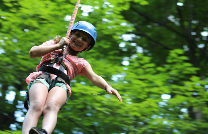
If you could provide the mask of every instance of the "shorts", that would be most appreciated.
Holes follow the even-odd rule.
[[[49,91],[52,90],[48,87],[50,87],[50,83],[53,81],[51,79],[49,84],[45,79],[38,79],[38,78],[35,80],[30,82],[28,86],[29,91],[31,87],[34,83],[39,82],[40,82],[46,86],[49,90]],[[62,83],[58,83],[58,82],[54,85],[57,86],[64,88],[67,92],[68,90],[65,84],[61,82]]]
[[[49,92],[51,90],[50,85],[51,84],[53,80],[50,80],[48,83],[45,79],[41,78],[37,78],[36,80],[30,82],[28,86],[28,91],[29,91],[32,85],[37,82],[40,82],[45,85],[48,89]],[[60,87],[61,87],[66,90],[67,94],[67,98],[66,102],[67,102],[69,97],[68,92],[68,90],[65,84],[65,83],[62,82],[58,82],[54,85]]]

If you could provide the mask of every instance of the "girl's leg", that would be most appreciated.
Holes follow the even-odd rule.
[[[30,129],[37,126],[38,120],[43,111],[43,110],[47,96],[48,92],[48,88],[46,86],[39,82],[37,82],[32,85],[29,92],[29,96],[30,106],[28,111],[25,117],[23,124],[22,133],[24,134],[28,134]]]
[[[42,128],[46,130],[49,133],[47,134],[51,134],[56,125],[58,112],[62,106],[63,105],[65,104],[67,97],[67,93],[65,89],[61,87],[56,86],[49,91],[47,99],[45,105],[43,113],[43,115]]]

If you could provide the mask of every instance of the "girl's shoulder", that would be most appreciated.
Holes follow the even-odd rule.
[[[68,54],[65,56],[69,59],[76,61],[86,61],[84,58],[72,55]]]
[[[68,54],[66,57],[67,59],[74,63],[78,65],[85,66],[89,64],[87,60],[85,58],[81,58],[77,56],[75,56]]]

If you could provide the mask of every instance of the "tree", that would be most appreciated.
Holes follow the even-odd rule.
[[[184,0],[168,0],[170,1],[162,0],[150,0],[148,5],[140,5],[133,1],[130,3],[130,7],[126,10],[122,12],[123,16],[133,25],[135,29],[132,33],[136,35],[135,42],[142,48],[145,55],[149,55],[153,57],[154,62],[158,64],[165,64],[166,59],[169,52],[170,51],[177,48],[185,50],[186,54],[189,58],[189,62],[193,64],[195,67],[199,67],[200,69],[198,73],[203,78],[207,76],[207,71],[206,67],[208,62],[207,61],[207,38],[207,21],[208,15],[206,14],[207,10],[204,6],[208,4],[208,3],[204,1]]]
[[[151,62],[151,58],[143,55],[144,54],[139,54],[134,58],[130,60],[130,64],[124,78],[125,83],[118,86],[122,89],[124,99],[126,99],[126,104],[125,108],[129,110],[128,115],[131,117],[128,125],[126,124],[129,133],[161,133],[170,133],[184,133],[182,134],[191,133],[196,133],[205,134],[207,130],[207,108],[206,99],[208,96],[206,89],[207,82],[203,80],[200,80],[200,77],[196,76],[198,69],[194,67],[188,62],[188,58],[184,54],[183,50],[174,50],[170,52],[165,65],[161,66],[157,66]],[[189,107],[195,108],[192,112],[196,113],[190,113]],[[193,118],[192,116],[196,116]]]
[[[182,7],[176,6],[177,1],[156,1],[152,0],[147,2],[142,0],[111,0],[107,1],[103,0],[94,1],[90,0],[81,1],[81,6],[78,12],[76,20],[85,20],[94,24],[97,28],[98,36],[96,44],[92,51],[80,54],[87,59],[97,73],[107,80],[112,86],[119,90],[123,99],[123,103],[119,103],[115,96],[109,95],[102,90],[95,87],[85,78],[80,76],[71,82],[72,94],[68,102],[62,109],[59,114],[59,121],[53,133],[101,133],[99,134],[118,133],[165,133],[198,133],[202,134],[207,132],[207,80],[198,72],[203,72],[206,60],[204,57],[203,62],[195,61],[201,65],[196,64],[194,59],[189,51],[175,48],[191,47],[187,38],[192,33],[188,30],[190,24],[198,30],[197,34],[200,38],[200,33],[205,26],[201,13],[207,9],[195,8],[197,15],[191,14],[200,21],[196,23],[190,23],[190,20],[181,18],[184,29],[177,25],[178,20],[176,16],[181,13],[185,16],[189,15],[189,9],[185,0]],[[0,26],[0,57],[2,62],[0,62],[0,92],[1,98],[0,130],[10,129],[10,124],[15,125],[17,130],[21,129],[21,123],[14,114],[18,111],[24,113],[22,91],[26,91],[26,84],[24,80],[27,75],[35,70],[35,66],[39,63],[40,58],[33,59],[28,56],[29,49],[34,45],[38,45],[47,40],[51,39],[58,34],[65,36],[68,24],[67,17],[71,15],[74,9],[75,1],[70,2],[62,0],[30,1],[22,0],[18,1],[12,0],[4,0],[0,2],[1,9]],[[6,97],[10,91],[16,92],[15,98],[11,103]],[[199,51],[207,47],[195,49],[193,55],[200,56]],[[122,37],[129,34],[134,37],[134,40],[127,39]],[[84,11],[84,6],[90,7],[92,11],[88,12]],[[192,4],[198,7],[200,3],[194,3],[194,1],[189,1]],[[137,51],[138,46],[142,46],[143,52]],[[160,8],[155,8],[165,4],[166,9]],[[200,41],[195,40],[198,45]],[[174,19],[170,19],[172,14]],[[207,76],[205,71],[203,76]],[[180,6],[182,2],[178,2]],[[130,64],[122,64],[126,62]]]

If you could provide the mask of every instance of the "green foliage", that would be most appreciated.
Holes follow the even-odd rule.
[[[14,131],[16,132],[12,131],[0,131],[0,134],[22,134],[22,132],[20,131]]]
[[[96,27],[98,32],[98,36],[96,44],[93,50],[88,52],[83,52],[80,56],[86,58],[93,68],[96,73],[100,75],[109,83],[118,90],[124,100],[121,104],[114,95],[107,95],[105,91],[94,86],[85,77],[79,76],[72,82],[72,94],[67,103],[59,113],[58,120],[54,133],[84,133],[117,134],[121,133],[140,134],[150,134],[154,133],[159,134],[205,134],[207,131],[208,120],[207,105],[208,94],[207,89],[208,82],[205,78],[206,74],[202,76],[198,73],[204,71],[206,61],[204,58],[198,67],[195,63],[191,52],[182,50],[182,45],[189,46],[187,39],[171,33],[179,31],[183,33],[184,29],[171,22],[166,19],[171,13],[179,18],[176,14],[176,4],[172,1],[165,1],[123,0],[100,0],[96,1],[92,0],[81,1],[81,6],[78,12],[76,20],[85,20],[93,23]],[[0,108],[0,118],[1,130],[10,130],[10,124],[16,124],[16,129],[21,130],[22,122],[18,120],[14,113],[17,111],[25,114],[25,110],[22,107],[23,101],[23,97],[20,91],[26,90],[26,84],[24,80],[31,72],[35,71],[35,67],[39,62],[40,58],[33,59],[28,57],[28,52],[32,46],[41,44],[43,42],[51,39],[58,34],[65,37],[67,27],[69,22],[64,20],[65,16],[72,14],[76,1],[54,0],[34,1],[18,0],[4,0],[0,2],[0,56],[1,60],[0,65],[0,101],[2,102]],[[129,33],[137,35],[133,40],[124,40],[121,35]],[[16,93],[15,98],[12,102],[8,101],[6,97],[11,90]],[[85,11],[81,7],[85,5],[91,6],[93,11],[88,13],[88,15],[82,15]],[[205,12],[206,8],[197,8],[195,19],[201,20],[202,16],[198,11]],[[181,9],[185,15],[189,14],[186,5]],[[138,45],[142,46],[143,50],[143,54],[137,52]],[[0,131],[0,133],[22,133],[20,132]],[[201,50],[196,49],[195,57],[199,55]],[[121,61],[128,61],[130,65],[123,65]],[[185,16],[184,26],[188,25],[188,21]],[[203,29],[200,25],[198,33]],[[197,1],[196,5],[197,7],[201,4]],[[154,19],[155,18],[161,19],[161,22]],[[120,43],[126,44],[120,47]],[[183,0],[184,4],[188,2]],[[197,28],[196,24],[192,26]]]
[[[167,63],[163,66],[158,67],[151,62],[151,58],[138,54],[136,58],[134,58],[130,61],[130,65],[126,72],[125,83],[119,85],[120,89],[122,89],[122,93],[124,101],[128,106],[129,111],[128,115],[134,115],[129,122],[129,128],[128,128],[130,132],[145,133],[196,133],[203,133],[207,131],[206,127],[202,127],[201,130],[197,129],[196,124],[195,118],[198,118],[198,124],[202,125],[207,124],[207,118],[206,114],[203,114],[203,118],[201,117],[203,112],[206,113],[207,108],[206,100],[208,96],[205,87],[208,84],[207,81],[202,80],[201,81],[199,77],[195,76],[197,69],[187,62],[187,57],[183,56],[183,50],[173,50],[167,59]],[[198,117],[190,117],[191,112],[198,114]],[[169,98],[163,99],[162,98],[163,95],[169,96]],[[191,106],[194,107],[194,111],[189,110]],[[137,112],[137,114],[134,114],[133,110]]]
[[[208,62],[207,52],[207,30],[208,16],[204,14],[208,11],[207,8],[202,7],[208,4],[208,1],[198,0],[197,2],[194,0],[184,0],[178,1],[168,0],[149,0],[147,5],[136,4],[138,2],[131,0],[128,10],[123,10],[122,14],[126,20],[128,20],[134,27],[134,31],[130,32],[136,35],[136,38],[134,38],[134,42],[136,42],[138,46],[142,47],[144,51],[142,52],[146,55],[152,56],[154,63],[160,64],[165,64],[166,59],[170,51],[174,49],[185,49],[185,55],[189,58],[189,62],[193,64],[196,67],[200,68],[198,73],[205,78],[208,74],[206,67]]]

